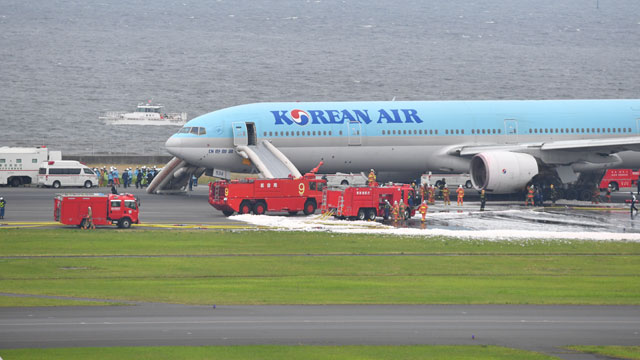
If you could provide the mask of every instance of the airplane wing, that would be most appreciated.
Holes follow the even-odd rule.
[[[449,149],[449,154],[463,156],[463,157],[472,156],[482,152],[495,151],[530,152],[539,151],[543,153],[557,151],[569,152],[573,151],[578,152],[589,152],[603,155],[616,153],[629,150],[634,151],[640,151],[640,136],[603,139],[590,139],[526,143],[510,144],[505,144],[477,145],[467,146],[463,145]]]

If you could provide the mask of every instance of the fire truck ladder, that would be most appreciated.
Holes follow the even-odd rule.
[[[264,178],[285,178],[290,175],[296,178],[302,177],[302,175],[286,156],[272,144],[268,140],[264,140],[257,145],[240,145],[236,146],[236,151],[245,158],[251,160]]]
[[[341,194],[338,201],[337,215],[339,216],[343,216],[344,200],[344,198],[343,194]]]

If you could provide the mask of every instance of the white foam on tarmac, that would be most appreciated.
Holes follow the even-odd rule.
[[[604,231],[590,220],[581,220],[571,216],[562,217],[557,214],[528,210],[506,210],[483,212],[437,212],[428,214],[430,221],[445,222],[447,227],[429,225],[425,228],[396,227],[377,222],[341,220],[314,215],[306,217],[299,216],[243,215],[236,215],[229,218],[231,219],[283,231],[309,231],[343,233],[414,236],[443,236],[470,239],[505,240],[530,239],[547,239],[551,240],[568,239],[603,241],[627,241],[640,242],[640,233]],[[411,219],[414,223],[419,222],[419,215]]]

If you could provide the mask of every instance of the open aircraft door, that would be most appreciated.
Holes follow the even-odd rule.
[[[234,146],[248,145],[249,143],[248,139],[247,124],[244,122],[232,122],[233,132],[233,142]]]
[[[347,132],[348,136],[348,145],[351,146],[357,146],[361,145],[361,134],[362,132],[361,123],[357,121],[349,121],[347,124],[348,128]]]
[[[505,143],[517,143],[518,139],[518,127],[517,120],[515,119],[505,119],[504,121],[505,133],[506,136]]]

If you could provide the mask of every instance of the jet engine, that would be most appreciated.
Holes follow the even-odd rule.
[[[472,183],[476,189],[484,189],[492,193],[503,194],[516,192],[523,189],[526,185],[534,176],[538,174],[538,166],[534,157],[527,154],[502,151],[493,151],[476,154],[472,159],[470,165],[470,172]]]

